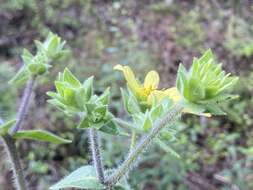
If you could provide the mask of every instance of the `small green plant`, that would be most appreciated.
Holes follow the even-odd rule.
[[[109,108],[110,100],[110,89],[108,88],[100,95],[96,94],[93,85],[93,77],[88,78],[84,82],[80,81],[66,68],[63,72],[59,74],[55,82],[56,93],[52,91],[47,93],[51,98],[47,101],[71,118],[80,118],[76,126],[77,130],[87,130],[90,146],[92,161],[92,165],[85,165],[77,169],[54,185],[49,188],[53,190],[70,188],[91,189],[131,189],[127,182],[127,175],[132,169],[138,165],[138,160],[151,143],[155,143],[168,152],[178,158],[181,156],[169,146],[176,138],[176,133],[178,132],[177,123],[181,115],[187,113],[209,117],[212,115],[222,115],[226,113],[220,109],[220,103],[237,97],[228,92],[234,85],[237,82],[238,78],[225,73],[217,62],[211,50],[207,50],[200,58],[193,58],[193,64],[188,72],[181,64],[178,69],[176,86],[168,89],[159,89],[159,74],[155,71],[150,71],[146,76],[142,85],[139,81],[129,66],[116,65],[115,70],[122,71],[127,82],[127,88],[121,88],[124,108],[132,120],[132,122],[125,121],[113,115]],[[35,55],[31,54],[27,49],[23,51],[22,58],[24,65],[9,83],[13,85],[22,86],[25,82],[27,85],[16,118],[2,123],[0,130],[0,134],[3,138],[6,145],[6,149],[12,161],[16,184],[16,188],[22,190],[27,190],[28,188],[19,159],[18,150],[15,144],[16,140],[23,139],[30,139],[50,142],[59,144],[72,142],[46,131],[40,130],[21,130],[22,123],[28,110],[29,101],[31,97],[32,89],[35,81],[38,77],[47,73],[55,60],[60,58],[68,52],[64,48],[64,43],[57,35],[50,33],[44,43],[36,41],[37,51]],[[123,162],[115,168],[105,168],[102,161],[102,157],[100,147],[100,133],[105,133],[116,136],[131,138],[128,154]]]
[[[22,57],[23,65],[14,77],[9,82],[12,86],[17,87],[22,87],[26,83],[22,98],[15,118],[7,121],[3,121],[0,117],[0,135],[5,143],[5,147],[12,164],[14,175],[15,187],[19,190],[24,190],[28,189],[23,170],[20,162],[19,155],[19,151],[16,146],[16,142],[27,139],[31,140],[42,141],[58,144],[70,143],[71,141],[62,138],[51,133],[51,132],[39,129],[25,130],[22,129],[22,125],[29,107],[29,104],[34,84],[37,78],[47,73],[52,63],[62,56],[68,52],[62,48],[66,42],[62,42],[60,37],[53,33],[49,33],[49,34],[44,42],[35,41],[37,51],[35,55],[33,55],[27,50],[25,48],[21,56]]]
[[[122,120],[112,115],[108,109],[109,99],[109,90],[106,90],[104,94],[98,96],[93,92],[92,77],[82,83],[67,69],[62,73],[60,73],[58,79],[55,83],[57,93],[49,91],[48,95],[52,98],[49,102],[70,116],[76,115],[80,117],[80,121],[76,128],[83,129],[88,129],[93,165],[89,165],[83,166],[61,180],[50,188],[54,190],[68,188],[103,189],[130,189],[126,182],[126,175],[137,165],[137,161],[143,152],[152,142],[156,143],[178,157],[180,156],[168,145],[174,138],[177,130],[175,123],[180,117],[181,113],[190,113],[200,115],[209,116],[212,114],[217,115],[226,114],[219,108],[220,102],[236,97],[229,94],[228,90],[237,82],[238,78],[227,75],[222,70],[220,64],[217,64],[211,50],[207,50],[201,58],[195,58],[191,69],[188,71],[181,65],[178,70],[177,83],[176,87],[158,90],[159,76],[156,71],[150,71],[147,75],[143,84],[138,81],[130,67],[119,65],[115,66],[116,70],[122,71],[126,79],[128,87],[127,89],[121,89],[125,110],[133,119],[131,123]],[[99,132],[105,132],[114,135],[122,135],[127,133],[127,137],[131,135],[131,143],[129,148],[129,152],[122,164],[114,169],[105,169],[102,162],[100,149]],[[121,133],[120,126],[128,127],[128,130]]]

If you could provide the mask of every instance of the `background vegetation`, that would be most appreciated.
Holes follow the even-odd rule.
[[[32,40],[44,38],[49,31],[56,32],[67,41],[71,54],[67,61],[54,63],[55,66],[46,80],[40,80],[33,96],[32,108],[24,125],[26,129],[35,128],[42,128],[55,131],[63,137],[74,140],[73,144],[57,146],[41,143],[30,142],[19,144],[27,177],[31,182],[31,190],[43,190],[66,174],[81,165],[89,162],[86,133],[74,130],[74,121],[69,120],[45,102],[49,98],[44,94],[53,88],[52,82],[56,77],[57,73],[67,66],[82,80],[91,75],[95,75],[98,93],[102,92],[106,86],[112,86],[114,103],[111,108],[115,114],[124,117],[119,91],[115,84],[124,84],[122,76],[111,71],[115,64],[126,64],[143,74],[154,67],[161,74],[162,86],[175,83],[175,73],[180,62],[189,67],[193,56],[199,56],[206,48],[211,48],[222,62],[227,71],[240,75],[240,80],[235,91],[240,95],[239,99],[224,106],[229,115],[221,118],[200,119],[192,116],[183,118],[175,147],[181,159],[166,153],[155,145],[144,156],[138,169],[129,176],[132,189],[158,190],[187,189],[197,190],[204,189],[208,190],[223,189],[253,189],[253,92],[253,72],[252,68],[253,54],[253,6],[250,1],[242,0],[204,0],[178,1],[168,0],[164,1],[144,0],[113,1],[69,0],[10,0],[6,1],[0,0],[0,116],[4,118],[15,113],[16,105],[15,99],[22,93],[10,87],[7,82],[21,65],[19,55],[23,47],[33,50]],[[106,141],[108,136],[104,134],[102,146],[104,150],[103,154],[106,166],[112,167],[123,160],[121,153],[126,151],[127,139],[116,138],[112,141]],[[0,148],[0,190],[12,190],[11,181],[11,172],[7,169],[8,162],[4,154],[2,145]]]

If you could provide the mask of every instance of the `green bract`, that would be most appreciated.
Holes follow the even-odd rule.
[[[220,109],[216,105],[217,101],[229,99],[233,96],[227,94],[228,90],[229,90],[235,85],[239,78],[237,77],[230,76],[230,73],[226,74],[222,69],[222,65],[216,63],[214,56],[210,49],[204,53],[202,57],[193,59],[193,64],[188,72],[182,64],[179,67],[177,77],[177,81],[176,85],[181,95],[186,101],[188,104],[191,103],[201,105],[205,107],[205,110],[209,111],[215,114],[221,114],[221,110],[214,110],[214,107]]]
[[[51,33],[50,32],[46,39],[43,43],[39,41],[35,41],[35,43],[37,50],[36,54],[34,55],[31,53],[26,49],[24,49],[22,55],[21,55],[23,63],[24,64],[15,76],[11,79],[10,83],[21,85],[27,81],[30,76],[42,75],[42,74],[46,73],[51,66],[50,63],[55,60],[58,59],[67,53],[67,50],[64,50],[65,41],[62,42],[60,37],[58,35]]]
[[[46,93],[53,98],[47,101],[61,110],[65,113],[70,116],[77,115],[80,117],[80,122],[77,128],[87,128],[92,127],[111,134],[118,134],[117,127],[113,120],[113,115],[109,112],[108,107],[110,91],[109,88],[105,90],[103,94],[99,96],[95,95],[93,91],[93,77],[89,78],[82,83],[66,68],[63,73],[59,73],[59,76],[55,83],[56,91],[58,92],[50,92]]]

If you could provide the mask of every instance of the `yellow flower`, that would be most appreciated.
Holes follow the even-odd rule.
[[[174,102],[178,102],[180,98],[180,95],[177,89],[178,88],[173,87],[173,88],[159,90],[157,89],[159,84],[160,79],[158,74],[157,72],[153,70],[148,72],[145,78],[144,83],[145,84],[140,84],[138,80],[136,79],[134,74],[130,67],[128,66],[116,65],[113,69],[122,71],[127,82],[127,84],[132,93],[136,96],[137,99],[146,103],[151,106],[152,100],[154,97],[158,102],[162,101],[165,97],[167,97],[171,98]]]
[[[161,102],[165,97],[169,97],[175,103],[179,102],[181,97],[179,92],[176,87],[165,89],[158,90],[159,80],[160,82],[159,74],[155,71],[153,70],[148,72],[145,78],[144,83],[145,84],[141,84],[136,78],[132,70],[129,66],[116,65],[114,68],[116,70],[122,71],[127,82],[127,84],[132,93],[135,95],[138,100],[147,104],[147,105],[151,105],[154,98],[157,102]],[[195,113],[191,110],[186,108],[182,112],[187,113],[195,114],[207,117],[211,117],[211,113]]]

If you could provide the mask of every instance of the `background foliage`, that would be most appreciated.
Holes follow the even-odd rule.
[[[174,84],[177,67],[181,61],[186,67],[190,65],[193,56],[199,56],[206,48],[212,48],[215,53],[228,71],[240,75],[240,80],[235,91],[240,94],[240,98],[227,104],[223,107],[228,113],[227,117],[205,119],[185,116],[180,126],[180,131],[175,149],[181,155],[181,159],[166,153],[155,145],[142,157],[140,167],[129,176],[131,185],[135,189],[159,190],[170,189],[191,189],[195,190],[204,189],[226,189],[237,188],[245,190],[253,188],[253,133],[252,129],[253,119],[253,73],[252,69],[253,53],[253,6],[250,1],[237,0],[207,1],[177,1],[173,0],[161,1],[146,0],[136,1],[109,1],[47,0],[43,1],[35,0],[0,0],[0,116],[4,118],[15,113],[16,98],[20,96],[20,92],[12,88],[6,83],[20,66],[20,55],[23,47],[33,51],[32,40],[44,38],[49,30],[58,33],[67,43],[72,52],[68,59],[63,62],[54,63],[55,66],[47,79],[41,80],[33,95],[32,107],[29,118],[24,125],[26,129],[38,128],[47,129],[67,139],[74,139],[72,144],[58,146],[41,143],[24,143],[20,144],[21,151],[27,177],[31,180],[31,189],[45,189],[66,174],[80,166],[89,162],[86,133],[74,130],[74,121],[68,119],[62,114],[46,103],[47,97],[45,93],[53,88],[52,82],[56,77],[57,73],[67,66],[82,80],[91,75],[95,76],[97,89],[96,93],[101,94],[107,86],[111,85],[114,102],[110,109],[115,114],[124,117],[119,90],[115,83],[124,84],[123,79],[118,73],[112,73],[113,66],[117,64],[126,64],[143,74],[153,68],[159,71],[162,82],[161,87]],[[114,137],[113,141],[106,141],[112,136],[104,135],[102,146],[105,166],[112,167],[123,161],[122,155],[127,151],[126,146],[128,140],[123,137]],[[1,147],[0,176],[0,190],[12,189],[10,179],[11,173],[8,169],[6,160]]]

